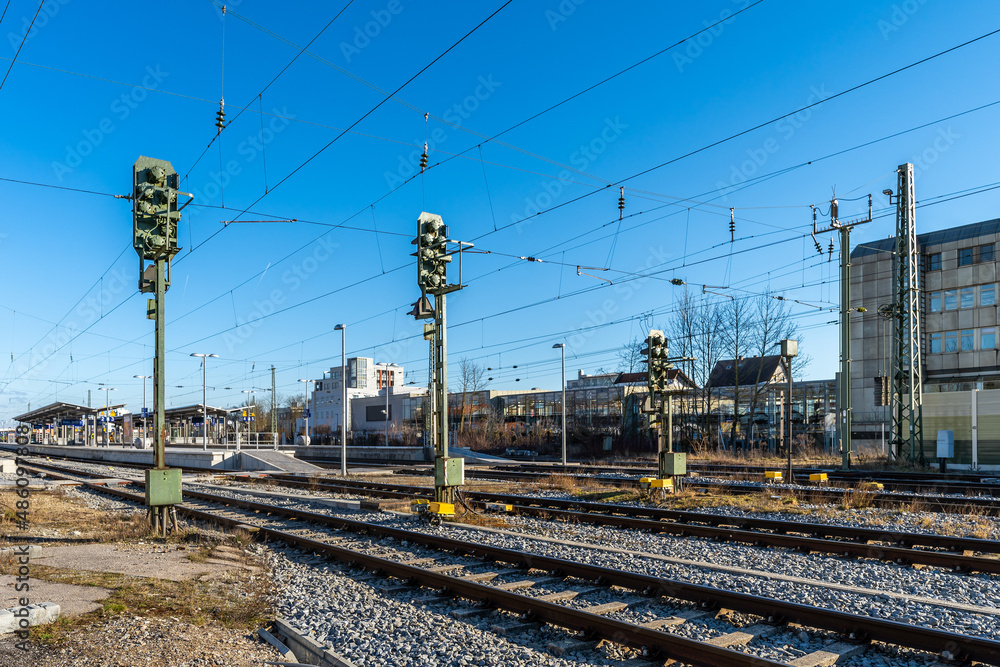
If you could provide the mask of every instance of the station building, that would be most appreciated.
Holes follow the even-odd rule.
[[[1000,335],[997,309],[1000,298],[1000,276],[997,269],[997,244],[1000,239],[1000,218],[916,235],[921,258],[919,315],[923,365],[923,424],[925,457],[935,460],[938,430],[953,430],[956,456],[949,463],[974,467],[1000,467]],[[891,428],[891,407],[876,404],[878,379],[891,373],[892,322],[879,315],[879,307],[892,303],[894,296],[893,260],[896,237],[858,244],[851,253],[851,307],[863,306],[867,312],[851,314],[853,438],[875,440]]]

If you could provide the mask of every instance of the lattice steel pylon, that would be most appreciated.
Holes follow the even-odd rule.
[[[922,427],[922,359],[920,315],[920,257],[915,228],[915,197],[913,164],[908,163],[898,166],[896,229],[896,245],[894,257],[894,318],[892,366],[892,451],[897,456],[906,455],[910,460],[925,464]]]

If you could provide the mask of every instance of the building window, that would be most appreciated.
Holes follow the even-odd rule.
[[[969,351],[974,350],[974,334],[973,330],[961,330],[961,351]]]
[[[945,332],[944,337],[944,352],[958,352],[958,332],[953,331],[951,332]]]
[[[995,328],[983,328],[980,332],[980,349],[983,350],[995,349],[996,345],[996,339]]]
[[[941,312],[941,292],[931,292],[929,298],[929,306],[930,312]]]
[[[930,353],[940,353],[942,350],[942,333],[932,333],[930,336]]]
[[[980,306],[992,306],[996,304],[996,284],[990,284],[988,285],[984,285],[980,287]]]
[[[970,265],[974,263],[974,248],[963,248],[958,251],[959,266],[963,266]]]
[[[966,288],[962,288],[960,294],[960,308],[971,308],[975,306],[975,287],[968,287]]]
[[[957,290],[944,290],[944,310],[954,310],[958,308],[957,297]]]
[[[936,254],[927,255],[927,270],[933,271],[934,270],[941,270],[941,253],[934,253]]]
[[[994,253],[994,244],[989,244],[987,245],[983,245],[979,247],[979,261],[982,262],[994,261],[995,256]]]

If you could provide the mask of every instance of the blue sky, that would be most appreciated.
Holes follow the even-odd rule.
[[[837,306],[836,264],[818,260],[812,245],[810,203],[824,206],[835,186],[843,216],[865,213],[862,195],[875,194],[876,221],[855,230],[856,243],[893,234],[894,222],[882,189],[895,187],[896,165],[917,162],[916,195],[923,202],[998,182],[999,119],[1000,99],[998,33],[833,99],[827,98],[1000,28],[994,2],[799,2],[741,0],[682,3],[514,0],[391,98],[384,100],[504,3],[419,3],[408,0],[353,2],[328,26],[345,4],[229,2],[225,20],[217,3],[193,1],[169,8],[107,1],[99,11],[79,0],[46,0],[0,92],[0,286],[0,421],[55,400],[102,403],[101,383],[118,388],[112,401],[140,405],[143,385],[133,375],[151,373],[153,333],[136,287],[138,264],[131,242],[130,204],[108,195],[129,193],[132,165],[139,154],[170,160],[197,199],[185,212],[167,305],[168,407],[201,402],[201,370],[191,352],[219,354],[209,365],[210,404],[236,405],[246,389],[268,387],[273,363],[280,394],[300,393],[299,378],[316,377],[340,361],[339,322],[348,323],[347,353],[405,365],[409,382],[425,383],[427,349],[408,307],[418,297],[410,242],[421,210],[442,214],[452,237],[476,243],[462,263],[466,289],[449,299],[449,358],[469,357],[494,368],[492,388],[558,387],[560,362],[551,344],[566,340],[568,372],[618,368],[617,349],[638,334],[644,313],[663,324],[681,291],[663,278],[730,287],[729,294],[772,292],[829,308]],[[835,313],[796,305],[809,378],[832,378],[838,362]],[[918,232],[996,218],[1000,189],[917,209]],[[0,26],[0,70],[6,71],[39,4],[12,0]],[[230,124],[216,139],[215,114],[223,95]],[[411,180],[426,139],[431,169]],[[539,116],[534,116],[635,64],[632,69]],[[729,207],[735,207],[737,241],[729,243]],[[625,219],[618,225],[619,185],[625,185]],[[824,99],[824,103],[777,122],[767,122]],[[297,222],[221,224],[232,219]]]

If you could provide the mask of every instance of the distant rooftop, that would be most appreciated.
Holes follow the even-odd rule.
[[[1000,218],[916,235],[918,246],[930,246],[950,242],[958,241],[996,234],[1000,234]],[[895,235],[887,238],[858,244],[851,253],[852,259],[882,252],[892,251],[895,246]]]

